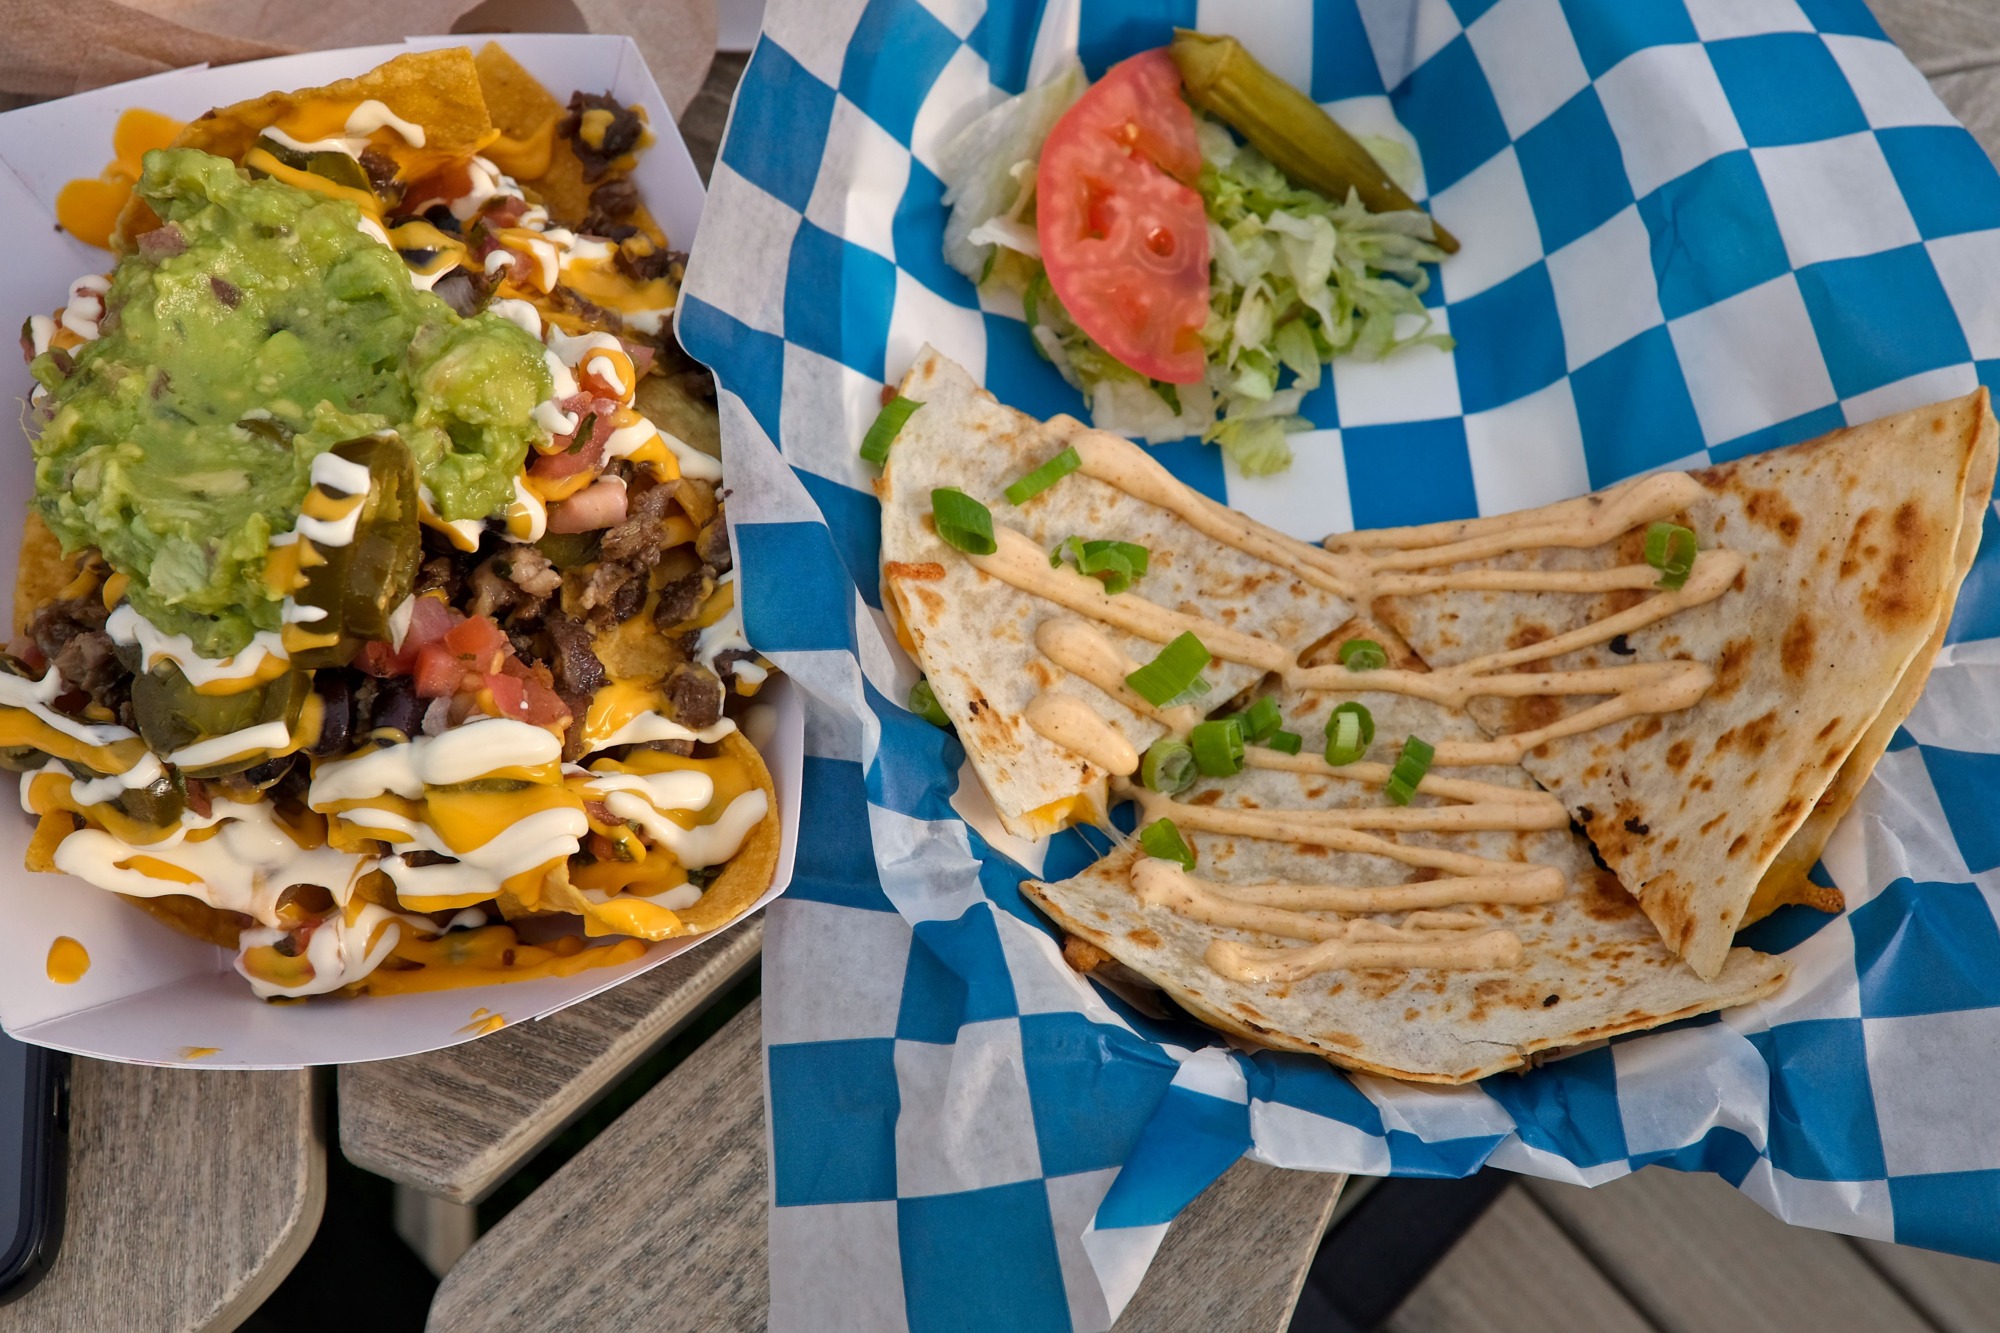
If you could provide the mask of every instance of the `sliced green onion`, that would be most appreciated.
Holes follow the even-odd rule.
[[[993,554],[997,549],[990,511],[983,504],[956,488],[937,488],[931,492],[933,517],[939,537],[949,545],[972,554]]]
[[[1644,558],[1649,565],[1661,571],[1657,586],[1670,590],[1677,590],[1683,587],[1694,565],[1698,550],[1696,534],[1688,527],[1656,521],[1647,528],[1644,539]]]
[[[1435,753],[1433,746],[1413,736],[1407,738],[1385,788],[1385,793],[1390,802],[1397,805],[1408,805],[1429,768]]]
[[[1244,734],[1240,724],[1233,716],[1196,724],[1189,737],[1197,769],[1206,776],[1229,776],[1240,772],[1244,765]]]
[[[1081,457],[1073,447],[1069,447],[1005,488],[1004,495],[1011,504],[1020,505],[1047,489],[1058,481],[1081,467]]]
[[[1146,826],[1139,834],[1140,846],[1150,857],[1178,862],[1186,870],[1193,870],[1197,864],[1195,855],[1172,820],[1163,817]]]
[[[1171,795],[1179,794],[1192,784],[1198,775],[1194,753],[1189,745],[1171,737],[1164,737],[1152,743],[1143,756],[1140,773],[1142,784],[1149,789]]]
[[[950,727],[950,721],[927,680],[921,678],[912,688],[908,697],[909,709],[938,727]]]
[[[1338,651],[1338,662],[1352,671],[1358,672],[1382,669],[1388,665],[1387,653],[1380,644],[1372,640],[1354,639],[1343,642]]]
[[[1338,705],[1329,717],[1326,727],[1327,742],[1325,756],[1329,765],[1340,766],[1354,762],[1363,756],[1374,740],[1375,726],[1371,713],[1364,705],[1351,701]]]
[[[1125,677],[1127,684],[1151,705],[1165,708],[1198,685],[1205,686],[1200,674],[1210,660],[1210,653],[1192,632],[1184,632],[1164,647],[1154,660]]]
[[[1298,755],[1302,751],[1303,737],[1298,733],[1285,730],[1280,730],[1271,735],[1266,743],[1269,748],[1288,754]]]
[[[860,454],[863,459],[879,467],[885,463],[892,444],[909,417],[924,404],[899,394],[884,405],[865,435],[860,448]]]
[[[1261,697],[1241,713],[1230,715],[1240,724],[1246,741],[1253,743],[1263,743],[1282,727],[1282,715],[1276,701],[1269,697]]]
[[[1145,575],[1149,566],[1149,550],[1143,546],[1115,540],[1085,540],[1072,535],[1050,551],[1051,568],[1059,567],[1065,558],[1072,560],[1080,573],[1101,578],[1110,594],[1122,593],[1138,578]]]

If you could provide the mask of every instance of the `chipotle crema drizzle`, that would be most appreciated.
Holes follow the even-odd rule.
[[[1059,416],[1049,424],[1081,458],[1080,473],[1171,513],[1205,536],[1365,608],[1380,596],[1449,591],[1599,593],[1626,589],[1649,593],[1641,602],[1555,637],[1433,671],[1306,665],[1291,648],[1130,592],[1115,593],[1068,565],[1051,566],[1047,552],[1024,534],[996,522],[994,553],[965,555],[976,569],[1074,614],[1042,622],[1035,645],[1048,660],[1184,741],[1203,715],[1194,706],[1156,707],[1129,687],[1125,677],[1139,668],[1100,626],[1160,644],[1192,632],[1213,657],[1261,669],[1293,690],[1330,695],[1397,693],[1461,710],[1476,697],[1598,697],[1601,701],[1537,728],[1476,741],[1441,741],[1417,790],[1442,804],[1309,810],[1231,808],[1182,802],[1134,782],[1142,755],[1083,699],[1047,689],[1029,702],[1024,719],[1037,734],[1114,775],[1114,794],[1138,801],[1142,823],[1167,817],[1183,830],[1305,844],[1392,860],[1437,877],[1389,887],[1220,883],[1201,879],[1169,861],[1141,857],[1130,874],[1138,899],[1207,924],[1299,942],[1260,947],[1224,940],[1211,942],[1205,962],[1219,974],[1246,982],[1286,982],[1337,968],[1493,969],[1514,966],[1522,954],[1518,935],[1449,906],[1552,903],[1567,890],[1560,869],[1399,842],[1396,832],[1559,831],[1571,822],[1563,805],[1549,793],[1442,775],[1439,768],[1513,764],[1549,741],[1696,704],[1714,683],[1704,663],[1676,660],[1570,670],[1517,671],[1627,634],[1724,595],[1744,571],[1743,557],[1725,549],[1704,550],[1680,589],[1659,588],[1660,570],[1643,563],[1598,570],[1449,569],[1459,563],[1543,548],[1589,549],[1685,511],[1705,490],[1686,472],[1661,473],[1531,512],[1341,535],[1321,549],[1292,539],[1187,487],[1136,445]],[[1391,766],[1364,760],[1335,767],[1315,753],[1290,754],[1256,745],[1245,747],[1245,766],[1384,786]],[[1373,920],[1369,913],[1409,913],[1399,925]]]

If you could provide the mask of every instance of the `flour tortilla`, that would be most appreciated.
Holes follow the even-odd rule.
[[[1300,651],[1350,618],[1341,598],[1201,535],[1178,518],[1078,472],[1017,507],[1003,497],[1005,487],[1057,454],[1083,426],[1065,417],[1045,424],[1001,405],[959,366],[926,347],[902,383],[901,393],[922,403],[896,437],[880,482],[884,601],[955,728],[1006,829],[1020,837],[1040,837],[1076,817],[1101,821],[1106,809],[1106,774],[1097,766],[1039,736],[1022,719],[1028,703],[1045,689],[1079,696],[1141,752],[1165,731],[1157,721],[1134,713],[1095,687],[1056,668],[1035,646],[1035,631],[1043,621],[1072,614],[975,569],[962,554],[937,537],[930,517],[932,488],[956,486],[990,507],[996,525],[1013,526],[1047,549],[1070,537],[1119,539],[1148,547],[1151,565],[1142,585],[1145,597],[1167,607],[1185,608]],[[1258,681],[1262,673],[1253,667],[1216,662],[1207,673],[1216,706]],[[1107,628],[1105,632],[1133,661],[1149,662],[1161,646]]]
[[[1212,940],[1230,939],[1263,946],[1299,943],[1203,923],[1137,899],[1128,880],[1137,849],[1122,849],[1066,882],[1023,884],[1025,894],[1062,927],[1155,984],[1203,1022],[1262,1045],[1320,1055],[1346,1068],[1409,1080],[1459,1084],[1519,1066],[1545,1052],[1751,1001],[1776,991],[1789,971],[1786,961],[1744,949],[1730,950],[1717,977],[1704,982],[1679,962],[1616,879],[1593,864],[1587,845],[1572,830],[1398,834],[1397,841],[1556,866],[1568,881],[1565,897],[1549,905],[1468,907],[1521,937],[1524,959],[1512,970],[1332,970],[1286,984],[1233,982],[1207,966],[1203,954]],[[1385,886],[1425,878],[1394,860],[1274,841],[1187,831],[1201,878],[1237,884],[1282,882]],[[1231,779],[1199,781],[1179,800],[1241,808],[1331,809],[1384,804],[1377,784],[1251,768]],[[1371,758],[1391,763],[1406,734],[1432,740],[1475,740],[1482,734],[1466,715],[1394,693],[1360,694],[1378,724]],[[1321,736],[1332,697],[1279,696],[1289,728]],[[1534,783],[1518,767],[1452,768],[1450,775],[1533,791]]]
[[[1697,974],[1717,977],[1764,875],[1824,799],[1829,817],[1816,822],[1781,872],[1795,885],[1914,698],[1977,537],[1960,534],[1991,495],[1995,426],[1983,389],[1971,396],[1693,473],[1708,492],[1677,520],[1695,529],[1701,548],[1728,547],[1748,562],[1739,586],[1719,599],[1626,636],[1627,656],[1605,644],[1522,669],[1594,668],[1680,657],[1708,663],[1717,682],[1695,707],[1548,743],[1525,758],[1523,768],[1564,801],[1614,872]],[[1637,602],[1645,593],[1588,594],[1447,592],[1379,599],[1374,610],[1434,668],[1540,641]],[[1490,734],[1524,731],[1595,703],[1596,699],[1475,700],[1468,711]],[[1537,569],[1607,568],[1640,560],[1642,539],[1637,532],[1593,550],[1537,550],[1474,564]],[[1852,756],[1858,765],[1835,786]]]
[[[2000,460],[2000,434],[1988,412],[1979,431],[1968,473],[1950,588],[1931,635],[1904,672],[1894,692],[1809,815],[1766,871],[1744,919],[1745,925],[1760,919],[1785,903],[1801,902],[1832,912],[1845,906],[1839,889],[1815,884],[1808,878],[1833,831],[1849,809],[1922,692],[1950,624],[1958,594],[1978,552],[1986,510],[1991,503],[1996,460]]]

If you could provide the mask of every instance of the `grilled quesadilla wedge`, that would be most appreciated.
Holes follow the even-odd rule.
[[[1192,872],[1128,846],[1062,883],[1029,882],[1023,891],[1067,931],[1154,983],[1207,1023],[1261,1044],[1317,1054],[1350,1069],[1406,1079],[1457,1084],[1521,1065],[1536,1054],[1749,1001],[1775,991],[1789,970],[1783,959],[1733,949],[1718,977],[1704,982],[1681,964],[1614,877],[1597,867],[1562,807],[1515,765],[1483,764],[1432,771],[1407,807],[1383,801],[1383,775],[1406,736],[1420,736],[1440,750],[1483,743],[1481,730],[1461,711],[1403,694],[1352,694],[1375,719],[1375,741],[1365,759],[1337,768],[1310,752],[1294,756],[1252,746],[1246,771],[1229,778],[1203,778],[1176,797],[1135,787],[1141,825],[1171,818],[1197,857]],[[1340,695],[1276,695],[1287,726],[1317,737]]]
[[[1781,876],[1795,887],[1917,695],[1976,542],[1977,515],[1992,492],[1995,425],[1984,392],[1697,472],[1660,474],[1537,511],[1425,528],[1350,534],[1330,541],[1331,552],[1420,581],[1409,589],[1377,582],[1374,609],[1436,672],[1478,678],[1468,710],[1491,736],[1516,739],[1524,769],[1561,799],[1673,948],[1701,975],[1715,977],[1767,871],[1825,801]],[[1648,531],[1663,523],[1691,530],[1698,552],[1677,591],[1646,561]]]
[[[1092,673],[1076,654],[1148,659],[1158,650],[1141,635],[1113,624],[1090,636],[1075,634],[1076,618],[1058,601],[1025,590],[940,539],[931,516],[933,488],[956,487],[991,507],[1001,548],[1077,596],[1113,601],[1096,581],[1050,565],[1049,551],[1070,538],[1115,539],[1147,548],[1150,563],[1143,584],[1148,599],[1300,650],[1349,617],[1349,607],[1338,595],[1243,551],[1212,541],[1175,514],[1088,475],[1073,475],[1017,507],[1003,499],[1004,489],[1063,450],[1082,425],[1065,417],[1045,424],[1001,405],[956,364],[926,348],[903,382],[900,393],[923,404],[900,430],[880,481],[884,603],[956,729],[1008,832],[1033,839],[1075,822],[1102,822],[1107,812],[1103,755],[1059,743],[1042,734],[1064,701],[1075,700],[1111,730],[1110,746],[1142,751],[1170,727],[1142,710],[1121,681],[1128,668]],[[1254,664],[1225,661],[1209,675],[1212,699],[1221,700],[1250,686],[1265,673]],[[1151,462],[1136,446],[1127,445],[1144,465]]]
[[[1950,586],[1928,640],[1906,668],[1895,689],[1803,823],[1766,870],[1743,920],[1746,926],[1788,903],[1799,902],[1836,912],[1845,904],[1838,889],[1814,884],[1808,877],[1839,821],[1848,811],[1922,691],[1950,624],[1958,593],[1977,555],[2000,447],[2000,430],[1996,430],[1990,412],[1982,411],[1976,425],[1978,436],[1968,472]],[[1969,408],[1970,399],[1946,407]]]

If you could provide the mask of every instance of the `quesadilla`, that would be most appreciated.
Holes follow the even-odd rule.
[[[1197,862],[1191,871],[1127,845],[1063,883],[1026,882],[1022,891],[1069,934],[1159,986],[1183,1008],[1213,1026],[1264,1045],[1316,1054],[1350,1069],[1399,1078],[1456,1084],[1519,1066],[1536,1054],[1750,1001],[1775,991],[1789,970],[1784,960],[1736,948],[1717,979],[1705,982],[1680,964],[1615,877],[1597,867],[1560,806],[1515,765],[1452,767],[1449,778],[1428,778],[1408,808],[1383,804],[1380,761],[1333,767],[1317,756],[1257,749],[1241,775],[1201,779],[1178,796],[1133,787],[1141,825],[1168,818],[1183,832]],[[1479,742],[1482,733],[1462,712],[1388,692],[1351,696],[1372,712],[1378,760],[1392,759],[1404,736],[1419,734],[1436,746]],[[1335,695],[1275,695],[1287,724],[1311,736],[1323,733]]]
[[[1493,737],[1527,737],[1520,763],[1567,806],[1608,864],[1697,973],[1714,977],[1769,868],[1785,853],[1765,900],[1791,897],[1917,694],[1974,550],[1994,475],[1995,424],[1984,392],[1696,472],[1661,474],[1538,511],[1420,529],[1351,534],[1328,542],[1333,551],[1404,571],[1431,571],[1433,585],[1405,592],[1385,585],[1373,608],[1434,670],[1486,677],[1469,713]],[[1680,592],[1661,591],[1644,552],[1648,528],[1665,523],[1690,531],[1699,552]],[[1682,691],[1671,708],[1634,706],[1634,700],[1665,684]],[[1539,674],[1563,692],[1512,691]]]
[[[1140,752],[1171,729],[1124,689],[1125,660],[1153,655],[1146,638],[1114,624],[1087,633],[1063,603],[1022,590],[942,541],[931,518],[932,490],[952,486],[994,506],[1003,541],[1028,564],[1049,567],[1049,551],[1070,539],[1117,539],[1148,550],[1147,597],[1254,634],[1303,647],[1348,618],[1351,609],[1338,595],[1242,551],[1211,541],[1181,517],[1089,475],[1073,476],[1016,507],[1003,498],[1004,488],[1060,451],[1083,426],[1065,417],[1044,424],[999,404],[959,366],[927,348],[902,383],[901,394],[922,404],[902,427],[877,487],[882,506],[883,601],[961,738],[1005,828],[1030,839],[1077,822],[1101,823],[1108,812],[1103,744]],[[1082,752],[1045,735],[1060,701],[1075,701],[1103,721],[1113,736]],[[1255,665],[1224,661],[1209,680],[1218,701],[1247,688],[1265,673]],[[1138,453],[1139,464],[1177,488],[1165,470]],[[1085,597],[1102,591],[1083,578]],[[1093,670],[1092,655],[1111,663]]]
[[[1993,474],[1994,430],[1983,396],[1694,474],[1668,472],[1523,514],[1344,536],[1315,548],[1270,529],[1181,483],[1136,445],[1061,417],[1043,425],[1001,407],[928,348],[899,389],[910,415],[889,448],[883,484],[885,601],[1013,832],[1103,818],[1109,800],[1138,801],[1142,836],[1078,877],[1027,891],[1077,942],[1072,959],[1122,964],[1220,1028],[1363,1068],[1442,1081],[1478,1077],[1544,1050],[1766,995],[1783,979],[1783,963],[1729,947],[1764,879],[1764,903],[1813,899],[1803,874],[1915,697],[1973,553]]]

